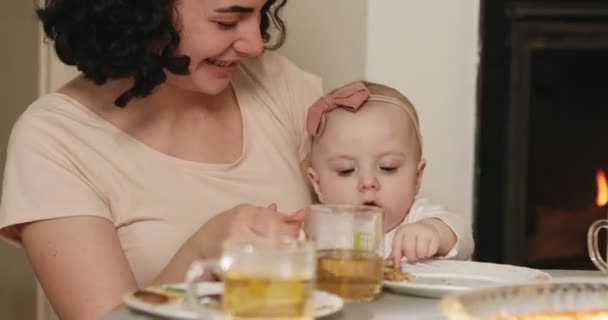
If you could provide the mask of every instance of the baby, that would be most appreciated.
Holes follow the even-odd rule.
[[[321,204],[345,204],[379,206],[385,210],[385,253],[397,268],[404,256],[409,262],[438,256],[468,259],[472,251],[472,237],[467,235],[464,245],[470,247],[459,255],[457,245],[460,236],[458,232],[471,233],[461,218],[436,206],[429,206],[422,200],[416,200],[426,163],[422,156],[421,134],[417,114],[411,102],[396,90],[380,84],[357,82],[338,89],[318,100],[308,111],[307,130],[313,141],[307,173]]]

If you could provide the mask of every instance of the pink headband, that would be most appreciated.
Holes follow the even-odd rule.
[[[307,116],[306,129],[310,137],[321,136],[325,126],[326,114],[337,108],[343,108],[355,112],[368,101],[376,101],[388,103],[399,107],[407,114],[415,128],[420,146],[422,142],[418,119],[415,109],[410,105],[403,102],[395,98],[383,95],[371,94],[368,88],[361,82],[356,82],[340,88],[320,98],[309,108]]]

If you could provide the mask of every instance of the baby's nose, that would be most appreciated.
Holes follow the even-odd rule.
[[[359,191],[365,191],[372,190],[376,191],[380,189],[380,185],[378,180],[375,175],[371,175],[366,177],[362,177],[359,184]]]

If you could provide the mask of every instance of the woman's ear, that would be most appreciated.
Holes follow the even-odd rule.
[[[310,183],[312,184],[314,191],[318,198],[319,202],[323,203],[324,201],[322,192],[321,192],[319,180],[317,172],[311,167],[310,167],[306,170]]]
[[[422,157],[418,163],[416,171],[416,194],[418,194],[422,184],[422,180],[424,172],[424,170],[426,166],[426,160],[423,158]]]

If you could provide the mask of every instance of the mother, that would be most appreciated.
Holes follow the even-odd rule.
[[[0,233],[23,246],[54,309],[62,319],[94,319],[119,304],[123,293],[145,285],[180,281],[193,258],[217,256],[222,239],[235,236],[273,237],[297,235],[302,214],[286,214],[308,205],[312,200],[299,165],[307,149],[304,126],[306,109],[322,92],[320,79],[304,72],[279,55],[264,50],[280,46],[286,34],[278,13],[287,0],[169,0],[119,1],[48,0],[38,14],[63,63],[77,66],[83,74],[54,93],[39,98],[24,112],[15,125],[10,138],[0,213]],[[271,42],[269,29],[272,24],[278,28],[278,41]]]

